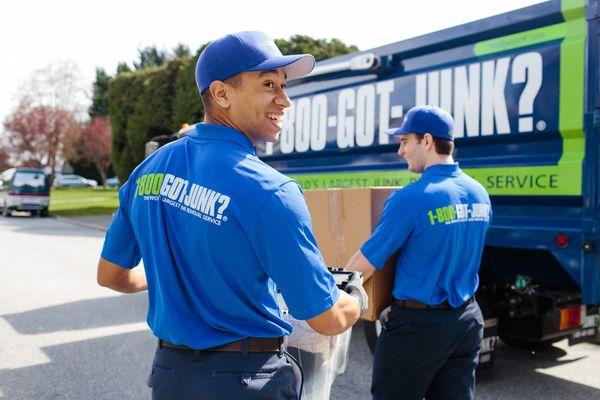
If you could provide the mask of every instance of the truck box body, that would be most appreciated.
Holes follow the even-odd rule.
[[[455,119],[456,157],[462,169],[485,186],[491,195],[493,207],[493,222],[487,237],[481,272],[483,290],[487,290],[489,303],[508,328],[512,324],[529,328],[509,328],[504,333],[532,340],[547,340],[569,333],[544,319],[565,305],[584,304],[591,310],[600,303],[600,161],[599,0],[547,2],[475,22],[369,50],[337,57],[317,64],[317,71],[325,72],[289,84],[288,93],[293,102],[285,117],[284,128],[277,143],[268,143],[257,148],[257,155],[275,168],[297,179],[305,190],[331,188],[405,186],[419,177],[407,171],[406,163],[396,154],[399,141],[384,134],[385,129],[399,126],[405,113],[413,106],[426,104],[437,105],[449,111]],[[349,62],[368,55],[377,61],[371,68],[352,70]],[[527,331],[534,322],[545,328],[528,336]]]
[[[580,340],[597,335],[600,287],[600,0],[554,0],[423,36],[319,62],[313,74],[301,80],[290,82],[287,91],[293,103],[287,111],[279,142],[259,145],[256,153],[271,166],[298,180],[304,190],[335,188],[405,186],[419,178],[408,171],[405,161],[397,155],[399,139],[385,135],[383,130],[399,126],[407,110],[417,105],[438,105],[452,114],[455,120],[456,158],[462,169],[486,187],[492,198],[493,217],[482,259],[477,297],[485,315],[487,340],[483,344],[487,360],[492,359],[496,334],[512,344],[534,344],[568,337]],[[168,138],[174,140],[194,128],[188,128]]]

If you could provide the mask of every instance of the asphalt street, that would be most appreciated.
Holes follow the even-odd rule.
[[[148,399],[150,394],[145,384],[156,342],[145,322],[147,294],[122,295],[97,286],[95,280],[96,265],[105,233],[101,229],[111,218],[89,219],[76,225],[71,221],[35,218],[22,215],[9,218],[0,218],[0,336],[0,399]],[[496,366],[478,373],[477,399],[600,399],[600,344],[580,344],[569,348],[564,340],[545,351],[532,352],[516,349],[500,344]],[[332,389],[331,399],[342,400],[368,399],[372,357],[366,345],[361,324],[357,324],[353,331],[349,362],[346,372],[338,377]]]

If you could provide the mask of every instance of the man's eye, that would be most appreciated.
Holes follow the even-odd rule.
[[[266,82],[265,85],[266,87],[273,88],[274,86],[273,82]]]
[[[282,84],[281,87],[282,89],[286,89],[287,88],[287,84]]]

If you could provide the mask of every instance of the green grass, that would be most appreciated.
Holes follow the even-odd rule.
[[[65,216],[109,215],[118,209],[118,190],[115,188],[53,188],[50,197],[50,205],[49,210],[52,215]]]

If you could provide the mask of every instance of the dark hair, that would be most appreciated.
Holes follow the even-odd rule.
[[[214,100],[212,95],[210,91],[210,86],[202,92],[201,97],[202,102],[205,113],[211,108]],[[242,78],[241,74],[237,74],[233,76],[222,81],[234,88],[237,88],[241,86],[242,82]]]
[[[440,155],[452,155],[454,151],[455,146],[453,141],[443,139],[439,138],[432,137],[436,153]],[[420,143],[424,136],[420,134],[415,134],[417,138],[417,142]]]

